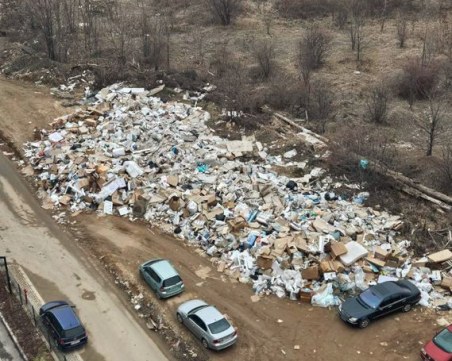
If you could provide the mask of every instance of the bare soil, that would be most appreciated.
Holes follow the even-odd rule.
[[[0,312],[3,316],[17,339],[25,354],[31,361],[39,358],[40,361],[51,361],[53,359],[37,329],[33,324],[30,318],[15,295],[9,294],[5,280],[6,276],[2,271],[0,274]]]
[[[371,358],[375,360],[416,360],[421,346],[439,329],[435,324],[435,320],[446,315],[419,307],[407,314],[402,313],[377,321],[365,330],[349,327],[338,318],[336,310],[317,308],[305,303],[278,298],[274,296],[261,298],[257,303],[250,300],[253,293],[250,285],[242,284],[217,271],[216,266],[198,249],[182,241],[140,222],[131,223],[128,219],[116,217],[99,217],[94,214],[86,214],[75,217],[82,233],[82,242],[96,258],[107,257],[111,267],[121,270],[124,278],[137,288],[160,313],[170,327],[188,342],[197,343],[193,336],[177,323],[175,312],[179,304],[189,299],[200,298],[215,305],[232,319],[234,325],[238,327],[239,341],[233,348],[218,353],[208,352],[209,360],[298,360],[302,359],[325,360],[361,360]],[[170,259],[179,271],[186,285],[186,292],[168,300],[159,301],[139,276],[138,266],[146,260],[161,257]],[[299,350],[293,349],[298,344]]]

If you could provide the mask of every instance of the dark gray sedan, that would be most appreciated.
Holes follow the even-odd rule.
[[[420,300],[421,296],[419,289],[412,283],[406,280],[388,281],[370,287],[358,296],[346,299],[343,304],[339,307],[339,314],[342,320],[348,323],[364,328],[368,326],[371,320],[381,317],[398,310],[407,312]]]
[[[204,347],[216,350],[220,350],[228,347],[234,344],[237,339],[237,333],[236,331],[225,317],[213,306],[208,304],[201,300],[190,300],[180,305],[177,311],[177,317],[178,321],[186,326],[196,337],[200,339]]]

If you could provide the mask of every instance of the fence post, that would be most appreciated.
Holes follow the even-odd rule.
[[[9,293],[12,294],[11,280],[10,279],[9,272],[8,268],[7,261],[6,257],[0,257],[3,259],[5,268],[6,275],[8,287]]]
[[[33,317],[34,323],[36,327],[37,325],[36,314],[34,308],[34,307],[32,304],[31,306]]]
[[[19,296],[21,304],[23,304],[22,291],[20,286],[18,282],[17,285],[19,293]]]

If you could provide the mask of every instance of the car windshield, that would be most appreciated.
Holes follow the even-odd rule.
[[[67,338],[72,338],[81,337],[85,332],[83,327],[82,326],[78,326],[72,329],[64,330],[64,337]]]
[[[433,342],[440,348],[446,352],[448,353],[452,353],[452,334],[448,329],[444,329],[437,335],[433,338]]]
[[[359,297],[359,300],[366,305],[371,308],[375,309],[380,305],[381,301],[381,299],[378,294],[374,293],[372,289],[368,289],[362,293]]]
[[[173,286],[182,281],[180,277],[178,276],[174,276],[168,279],[164,280],[163,285],[164,287],[168,287]]]
[[[208,326],[211,333],[213,334],[217,334],[222,332],[228,329],[230,326],[229,322],[224,318],[222,319],[217,321],[213,323]]]

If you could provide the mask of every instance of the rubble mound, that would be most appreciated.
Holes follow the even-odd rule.
[[[377,282],[407,277],[421,289],[423,306],[442,303],[450,285],[437,270],[440,264],[452,258],[451,252],[422,259],[413,259],[409,241],[400,238],[398,231],[402,225],[401,217],[364,206],[367,193],[362,192],[349,199],[333,192],[339,186],[320,168],[309,169],[308,162],[293,162],[294,150],[275,156],[269,154],[266,147],[251,137],[231,141],[218,137],[206,124],[210,117],[209,113],[198,107],[175,101],[165,102],[155,96],[164,86],[150,91],[113,85],[96,94],[97,101],[91,107],[57,119],[51,125],[51,130],[36,131],[35,141],[26,144],[24,150],[30,163],[23,172],[36,177],[39,186],[38,194],[47,209],[66,209],[72,212],[93,211],[105,214],[145,219],[191,244],[201,247],[212,259],[218,270],[241,282],[252,283],[257,295],[269,294],[303,300],[325,307],[339,304],[343,292],[362,290]],[[305,173],[302,178],[291,179],[272,170],[274,165],[299,167]],[[433,290],[432,284],[442,282],[444,289]]]

